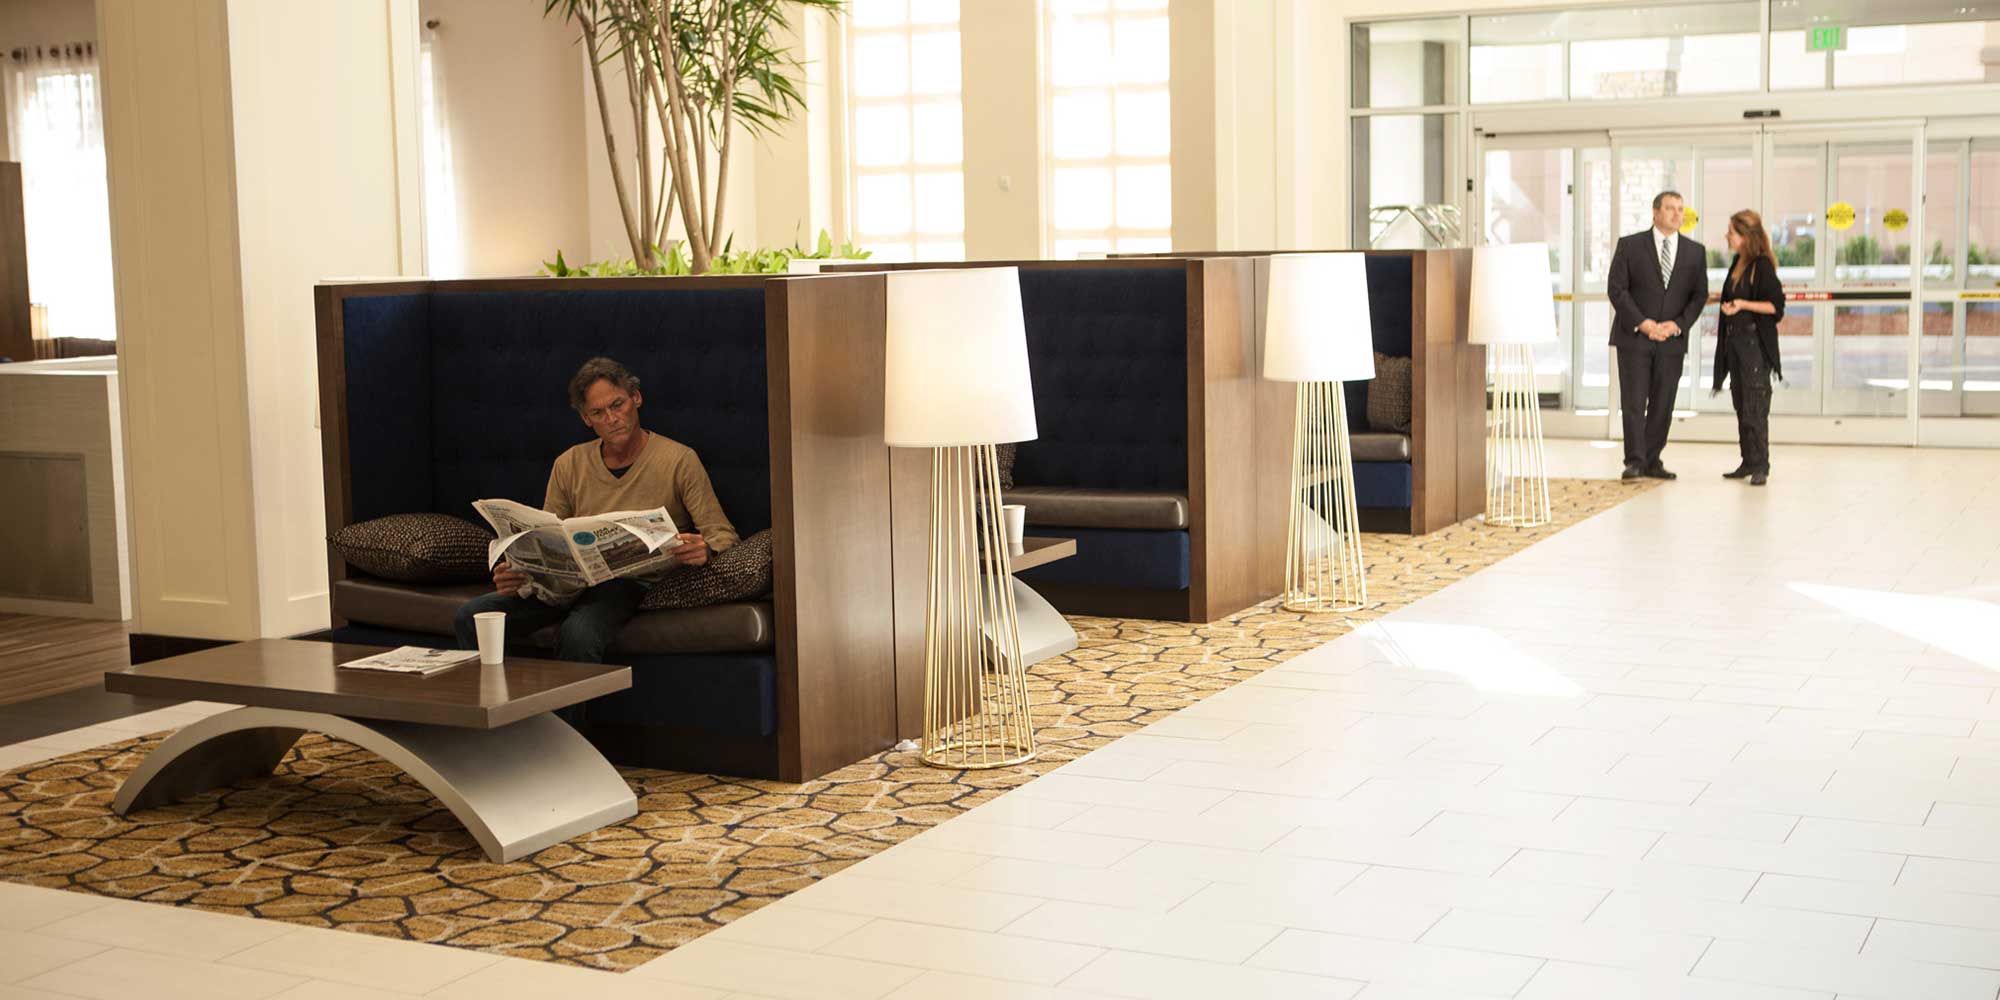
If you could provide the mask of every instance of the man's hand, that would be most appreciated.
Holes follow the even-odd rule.
[[[1638,327],[1639,332],[1651,339],[1656,341],[1662,339],[1658,333],[1658,327],[1661,325],[1656,321],[1646,319],[1641,322]]]
[[[493,581],[497,593],[516,594],[528,581],[527,575],[514,569],[504,557],[494,566]]]
[[[1669,339],[1680,334],[1681,330],[1676,321],[1669,320],[1659,323],[1658,328],[1661,340]]]
[[[709,549],[703,536],[696,532],[684,532],[679,535],[680,545],[673,551],[677,561],[686,566],[701,566],[707,564],[709,557]]]

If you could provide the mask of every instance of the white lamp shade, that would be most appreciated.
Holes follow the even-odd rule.
[[[1263,374],[1266,379],[1286,381],[1354,381],[1374,378],[1373,346],[1364,254],[1359,253],[1277,254],[1269,258]]]
[[[944,447],[1026,441],[1037,436],[1018,271],[1012,267],[894,271],[887,274],[886,402],[884,436],[889,446]]]
[[[1547,245],[1534,243],[1482,246],[1474,250],[1470,297],[1469,342],[1476,344],[1530,344],[1552,342],[1557,339]]]

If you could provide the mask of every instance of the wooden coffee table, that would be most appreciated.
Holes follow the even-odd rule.
[[[1023,664],[1033,664],[1076,648],[1078,644],[1078,636],[1065,619],[1049,602],[1027,584],[1017,578],[1010,580],[1016,605]],[[1075,555],[1077,542],[1069,538],[1026,536],[1019,547],[1009,554],[1009,572],[1016,573]]]
[[[426,677],[338,668],[338,664],[381,652],[383,647],[266,639],[235,644],[133,666],[104,676],[107,691],[148,696],[225,702],[243,706],[191,724],[164,740],[120,786],[112,806],[119,814],[176,801],[209,789],[271,773],[303,732],[320,732],[358,745],[401,767],[449,808],[493,861],[507,862],[636,814],[636,797],[627,783],[594,747],[552,711],[631,687],[629,667],[516,658],[492,667],[473,662]]]

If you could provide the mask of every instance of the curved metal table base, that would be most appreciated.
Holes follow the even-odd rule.
[[[507,862],[637,814],[635,793],[601,754],[567,724],[549,712],[494,729],[475,729],[347,717],[279,709],[244,707],[206,718],[181,729],[158,746],[120,786],[112,806],[118,814],[162,805],[220,786],[271,773],[304,731],[318,732],[361,746],[403,769],[440,800],[467,829],[492,861]]]

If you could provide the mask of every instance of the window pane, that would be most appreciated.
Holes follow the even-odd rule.
[[[1052,82],[1059,87],[1099,85],[1107,81],[1107,68],[1111,61],[1110,34],[1109,24],[1103,21],[1081,22],[1058,18],[1051,27],[1053,41]]]
[[[862,28],[899,25],[904,21],[907,9],[905,0],[850,0],[848,14],[850,27]]]
[[[950,242],[919,242],[915,247],[916,259],[929,261],[951,261],[964,259],[964,245],[962,241],[952,241]]]
[[[1107,0],[1048,0],[1050,16],[1069,16],[1087,14],[1101,14],[1108,9]]]
[[[1115,6],[1118,11],[1145,11],[1152,10],[1165,11],[1168,6],[1168,0],[1116,0]]]
[[[1112,130],[1109,95],[1101,90],[1084,93],[1061,95],[1054,98],[1052,113],[1052,154],[1059,159],[1101,158],[1109,155]]]
[[[1835,279],[1851,284],[1890,284],[1907,282],[1910,277],[1910,253],[1907,224],[1891,228],[1886,220],[1893,213],[1900,213],[1906,221],[1916,210],[1912,203],[1911,149],[1904,145],[1877,149],[1835,146],[1835,186],[1830,200],[1852,204],[1855,214],[1852,225],[1834,233]]]
[[[1170,95],[1163,91],[1120,93],[1116,101],[1116,151],[1121,156],[1166,156],[1171,152]]]
[[[959,33],[954,30],[926,32],[914,35],[911,40],[911,91],[918,94],[954,94],[960,91],[960,62]]]
[[[864,242],[859,245],[865,250],[869,251],[870,255],[868,259],[872,262],[885,263],[907,262],[913,259],[912,246],[906,242]]]
[[[1771,33],[1770,53],[1771,63],[1771,89],[1776,90],[1805,89],[1823,89],[1826,85],[1826,52],[1808,52],[1805,31],[1775,31]]]
[[[1168,229],[1171,223],[1171,190],[1170,167],[1160,166],[1126,166],[1117,168],[1117,224],[1120,228],[1137,229]]]
[[[1353,107],[1406,107],[1452,103],[1458,94],[1457,80],[1463,58],[1462,26],[1458,17],[1417,21],[1402,21],[1355,25],[1352,30],[1351,78]]]
[[[1955,284],[1957,279],[1957,256],[1960,226],[1959,205],[1960,200],[1959,179],[1963,160],[1960,143],[1933,143],[1926,153],[1926,194],[1924,224],[1930,248],[1925,257],[1924,274],[1926,283]],[[1932,320],[1926,315],[1926,328]]]
[[[1163,16],[1135,20],[1119,20],[1115,32],[1116,79],[1124,83],[1165,83],[1168,79],[1168,21]]]
[[[1163,253],[1172,251],[1171,239],[1166,237],[1128,237],[1119,239],[1116,243],[1116,253]]]
[[[1492,46],[1475,45],[1472,50],[1471,69],[1471,99],[1473,103],[1502,103],[1561,99],[1563,95],[1562,64],[1562,48],[1561,44]]]
[[[915,137],[915,162],[928,165],[958,164],[962,162],[962,107],[956,100],[919,104],[913,109]]]
[[[1828,413],[1890,416],[1904,413],[1903,393],[1907,391],[1908,305],[1898,305],[1834,306],[1834,379],[1827,406]]]
[[[909,22],[916,25],[947,24],[956,26],[960,20],[959,0],[910,0]]]
[[[1446,232],[1444,241],[1436,238],[1416,217],[1393,207],[1434,205],[1450,202],[1447,179],[1457,168],[1457,138],[1456,115],[1379,115],[1353,120],[1353,240],[1355,245],[1382,248],[1420,248],[1459,244],[1459,235]]]
[[[1835,87],[1880,86],[1915,83],[1980,82],[1987,79],[1986,67],[1981,55],[1990,33],[2000,28],[2000,22],[1902,25],[1851,28],[1847,33],[1847,48],[1834,54]]]
[[[917,176],[915,188],[915,231],[926,234],[956,234],[964,231],[963,180],[960,174],[955,172],[947,174],[921,174]]]
[[[855,162],[863,166],[892,166],[908,162],[910,155],[910,134],[908,112],[902,104],[863,106],[855,110]]]
[[[1992,416],[2000,415],[2000,302],[1966,302],[1966,335],[1964,345],[1964,386],[1963,411],[1965,415]]]
[[[1827,203],[1824,193],[1822,146],[1776,147],[1771,169],[1772,185],[1766,192],[1765,224],[1778,260],[1781,279],[1787,286],[1815,282],[1817,244],[1822,235],[1822,213]],[[1791,372],[1792,359],[1788,356],[1783,359],[1786,372]]]
[[[1055,228],[1062,230],[1092,230],[1108,228],[1111,223],[1112,186],[1110,170],[1105,168],[1067,168],[1054,171],[1053,219]]]
[[[908,52],[904,36],[900,34],[859,35],[853,40],[852,78],[855,97],[891,97],[904,95],[908,89]]]
[[[1758,89],[1757,34],[1642,38],[1574,42],[1571,47],[1571,99],[1627,99],[1672,96],[1677,94],[1748,91]]]
[[[911,187],[909,178],[901,175],[859,177],[856,195],[859,232],[865,235],[894,235],[908,232],[912,229],[911,206]]]
[[[1975,145],[1971,154],[1969,187],[1970,211],[1967,228],[1967,287],[1982,288],[2000,287],[2000,148],[1985,148]]]

